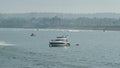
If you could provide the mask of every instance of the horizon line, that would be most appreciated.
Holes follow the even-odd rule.
[[[120,13],[114,12],[100,12],[88,13],[73,13],[61,12],[7,12],[9,13],[5,12],[6,13],[0,12],[0,14],[21,14],[32,13],[30,14],[34,13],[32,14],[37,13],[51,13],[64,14],[120,14]]]

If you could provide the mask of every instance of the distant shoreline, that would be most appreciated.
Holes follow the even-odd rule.
[[[109,28],[104,28],[100,27],[96,28],[97,26],[93,27],[85,27],[75,28],[69,29],[71,28],[0,28],[1,29],[25,29],[38,31],[41,30],[62,30],[60,31],[65,30],[77,30],[75,31],[79,30],[77,31],[82,30],[95,30],[108,31],[120,31],[120,28],[116,27],[113,27],[113,28],[109,26]]]
[[[39,29],[37,28],[42,29],[69,29],[86,30],[105,30],[120,31],[120,14],[108,13],[104,13],[88,14],[70,14],[54,13],[25,13],[21,14],[20,13],[16,14],[0,14],[0,27],[3,28],[34,28]]]

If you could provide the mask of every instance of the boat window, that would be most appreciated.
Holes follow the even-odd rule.
[[[64,39],[56,39],[56,41],[67,41]]]

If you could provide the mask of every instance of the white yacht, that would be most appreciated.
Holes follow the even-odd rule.
[[[70,46],[70,43],[68,41],[66,36],[61,36],[63,37],[56,37],[56,39],[51,40],[49,43],[49,47],[59,47]]]

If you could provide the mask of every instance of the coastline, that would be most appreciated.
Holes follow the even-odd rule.
[[[120,31],[120,26],[81,26],[83,27],[75,28],[21,28],[23,27],[19,28],[13,28],[15,27],[11,28],[0,28],[0,31],[4,29],[5,30],[10,30],[17,31],[20,30],[18,31],[25,29],[23,30],[28,30],[41,31],[73,31],[77,32],[78,31],[83,31],[81,30],[86,31],[84,30],[90,31],[94,30],[107,31]]]

